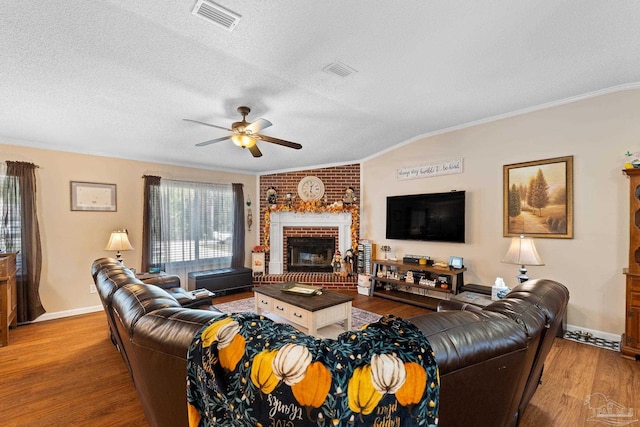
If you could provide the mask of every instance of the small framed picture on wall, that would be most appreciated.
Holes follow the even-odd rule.
[[[117,210],[117,205],[116,184],[95,183],[71,181],[70,186],[71,211],[91,211],[114,212]]]

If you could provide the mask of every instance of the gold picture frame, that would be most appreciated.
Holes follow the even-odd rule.
[[[112,184],[85,182],[70,181],[70,193],[71,211],[88,211],[117,212],[117,205],[116,184]]]
[[[512,237],[522,235],[539,238],[556,238],[569,239],[573,238],[573,155],[507,165],[503,166],[503,237]]]

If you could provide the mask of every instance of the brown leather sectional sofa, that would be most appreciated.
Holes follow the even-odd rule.
[[[435,353],[440,373],[440,426],[516,426],[539,383],[545,359],[563,320],[569,298],[568,290],[562,285],[550,280],[532,280],[517,287],[504,298],[482,309],[449,301],[442,301],[439,312],[409,318],[428,338]],[[92,274],[107,315],[109,331],[130,372],[150,426],[188,426],[186,398],[186,356],[193,336],[206,322],[222,314],[215,307],[207,305],[196,308],[184,308],[179,301],[187,302],[176,278],[171,276],[144,283],[114,259],[102,258],[93,262]]]

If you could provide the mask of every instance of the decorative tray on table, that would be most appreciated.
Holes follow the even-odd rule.
[[[304,296],[311,296],[318,295],[322,293],[322,287],[308,285],[297,283],[291,283],[293,284],[288,284],[282,287],[281,291],[292,294]]]

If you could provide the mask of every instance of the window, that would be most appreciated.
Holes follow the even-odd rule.
[[[21,248],[21,218],[18,211],[20,204],[19,194],[14,194],[12,198],[8,193],[7,180],[13,179],[0,174],[0,252],[19,252]],[[19,264],[21,259],[18,256],[17,260]]]
[[[154,245],[161,245],[161,250],[154,250],[162,259],[152,259],[153,264],[163,264],[167,273],[180,275],[184,282],[189,271],[199,271],[230,266],[233,252],[233,194],[231,185],[199,183],[169,180],[162,180],[160,186],[161,241],[155,242]]]

